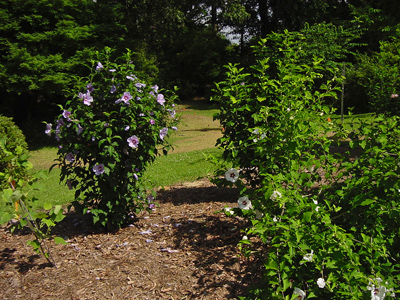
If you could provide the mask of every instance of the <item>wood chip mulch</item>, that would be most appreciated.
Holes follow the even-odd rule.
[[[236,207],[238,196],[237,190],[214,187],[207,179],[180,185],[160,190],[157,200],[159,205],[150,216],[146,213],[140,216],[137,222],[114,233],[108,233],[95,228],[91,224],[89,216],[82,216],[71,213],[53,230],[54,234],[67,238],[69,245],[57,245],[52,241],[46,242],[58,267],[51,267],[44,257],[36,254],[25,242],[33,237],[27,230],[14,235],[10,234],[7,227],[0,228],[0,291],[1,299],[128,299],[235,299],[246,294],[246,288],[253,283],[260,268],[258,264],[242,256],[237,245],[244,234],[241,230],[246,227],[246,221],[238,217],[227,217],[222,211],[225,206]]]

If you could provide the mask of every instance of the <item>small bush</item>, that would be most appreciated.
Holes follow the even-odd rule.
[[[0,139],[4,139],[4,148],[0,146],[0,173],[4,173],[7,168],[9,172],[14,178],[18,179],[22,178],[26,176],[26,170],[18,168],[8,159],[6,154],[4,150],[14,153],[16,153],[17,147],[21,147],[22,151],[20,152],[19,156],[23,155],[27,153],[28,146],[25,140],[25,136],[19,128],[10,118],[0,115]],[[7,178],[0,179],[0,188],[4,188],[7,184]]]

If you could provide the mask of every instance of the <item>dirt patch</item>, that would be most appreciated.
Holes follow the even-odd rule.
[[[222,189],[211,185],[206,179],[195,182],[167,188],[159,192],[158,201],[159,205],[151,215],[145,214],[130,226],[113,233],[106,233],[91,226],[90,217],[70,214],[55,228],[54,233],[69,239],[69,245],[56,245],[52,242],[47,243],[58,267],[50,267],[44,257],[35,254],[25,241],[33,237],[29,234],[11,235],[5,227],[0,229],[1,244],[0,249],[0,289],[2,293],[2,299],[175,299],[235,299],[240,295],[244,295],[247,286],[253,282],[253,277],[260,269],[255,263],[242,258],[236,245],[243,235],[242,229],[246,227],[246,221],[238,217],[226,217],[221,211],[226,206],[236,206],[238,191],[231,189]]]

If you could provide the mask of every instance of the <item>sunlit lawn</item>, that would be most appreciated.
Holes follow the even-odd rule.
[[[181,123],[178,128],[178,131],[171,136],[171,140],[175,147],[174,151],[167,155],[158,157],[154,163],[149,166],[145,174],[146,180],[155,188],[162,186],[168,186],[187,181],[191,181],[211,175],[215,169],[215,165],[205,160],[205,155],[213,155],[217,156],[221,155],[221,151],[215,147],[216,140],[221,134],[219,123],[212,119],[213,114],[217,112],[217,109],[210,108],[210,104],[202,102],[194,102],[189,104],[182,104],[178,106],[177,112],[181,117]],[[74,191],[69,190],[66,186],[59,183],[60,173],[59,168],[55,168],[48,174],[48,178],[41,181],[42,187],[41,191],[36,191],[32,194],[39,199],[34,206],[41,207],[44,203],[49,202],[56,204],[67,204],[73,201],[74,197]],[[48,171],[57,156],[57,148],[53,147],[46,147],[31,152],[31,161],[34,167],[33,171],[44,170]],[[355,124],[370,117],[370,113],[365,115],[345,116],[344,123],[346,127],[350,127],[351,123]],[[341,122],[341,117],[338,115],[334,115],[330,117],[333,122]]]

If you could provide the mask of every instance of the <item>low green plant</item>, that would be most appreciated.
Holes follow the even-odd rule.
[[[21,156],[26,155],[28,150],[28,146],[25,140],[25,137],[23,133],[10,118],[0,115],[0,138],[4,139],[3,145],[0,149],[0,172],[4,173],[7,168],[9,174],[14,178],[23,178],[27,176],[24,168],[17,168],[11,163],[12,161],[5,151],[12,152],[16,154]],[[4,178],[3,180],[0,180],[0,188],[7,187],[8,183],[8,178]],[[17,154],[16,150],[18,146],[20,149]]]
[[[71,188],[76,189],[74,205],[78,211],[90,212],[93,217],[93,222],[112,229],[126,225],[136,213],[144,209],[151,209],[154,205],[153,201],[154,195],[147,193],[147,187],[141,179],[146,168],[161,153],[166,154],[171,147],[167,139],[170,132],[176,129],[177,119],[175,115],[174,102],[175,96],[173,92],[159,90],[158,86],[143,82],[135,74],[135,67],[131,58],[132,53],[128,50],[126,54],[114,62],[110,61],[112,50],[106,47],[103,53],[98,51],[90,67],[92,71],[88,78],[78,78],[76,87],[70,93],[70,97],[65,106],[60,106],[62,112],[56,121],[56,129],[49,123],[45,132],[50,135],[53,131],[60,144],[58,152],[58,165],[61,170],[61,181],[66,183]]]
[[[48,203],[44,205],[43,209],[49,212],[39,211],[31,208],[31,203],[37,199],[31,196],[32,191],[39,188],[37,184],[37,179],[44,177],[44,172],[39,172],[32,174],[29,178],[16,175],[15,174],[25,173],[33,167],[28,160],[28,155],[21,146],[16,146],[13,152],[6,150],[6,138],[0,139],[0,147],[8,164],[14,167],[0,171],[0,179],[8,184],[8,187],[3,188],[0,193],[0,225],[13,220],[12,232],[17,228],[29,227],[34,235],[36,239],[28,241],[28,245],[32,246],[34,251],[38,253],[42,253],[51,264],[57,266],[49,251],[45,243],[45,239],[52,238],[51,230],[58,222],[62,221],[64,217],[61,205],[54,206]],[[54,237],[54,242],[65,244],[64,238],[59,237]]]
[[[325,104],[324,97],[335,98],[340,80],[334,77],[321,78],[322,70],[317,58],[307,64],[297,65],[296,56],[301,49],[294,47],[289,35],[281,49],[283,58],[276,62],[277,78],[271,79],[267,74],[269,59],[259,55],[263,49],[255,48],[255,55],[259,57],[248,74],[233,64],[229,66],[226,80],[218,85],[217,97],[221,110],[216,116],[224,127],[224,134],[219,143],[224,152],[224,158],[235,168],[220,171],[217,175],[225,174],[228,184],[236,185],[242,193],[237,205],[245,217],[250,217],[252,226],[244,233],[249,237],[255,236],[262,244],[252,244],[251,239],[244,239],[239,243],[245,255],[258,257],[263,262],[264,272],[258,283],[251,291],[252,296],[243,299],[379,299],[396,294],[400,277],[398,227],[400,208],[398,200],[400,172],[398,155],[400,148],[400,125],[398,117],[386,118],[379,116],[359,120],[360,125],[347,124],[350,129],[329,121],[333,110]],[[319,89],[314,84],[316,79],[323,83]],[[323,68],[324,74],[337,74],[328,70]],[[264,40],[259,47],[264,47]]]

